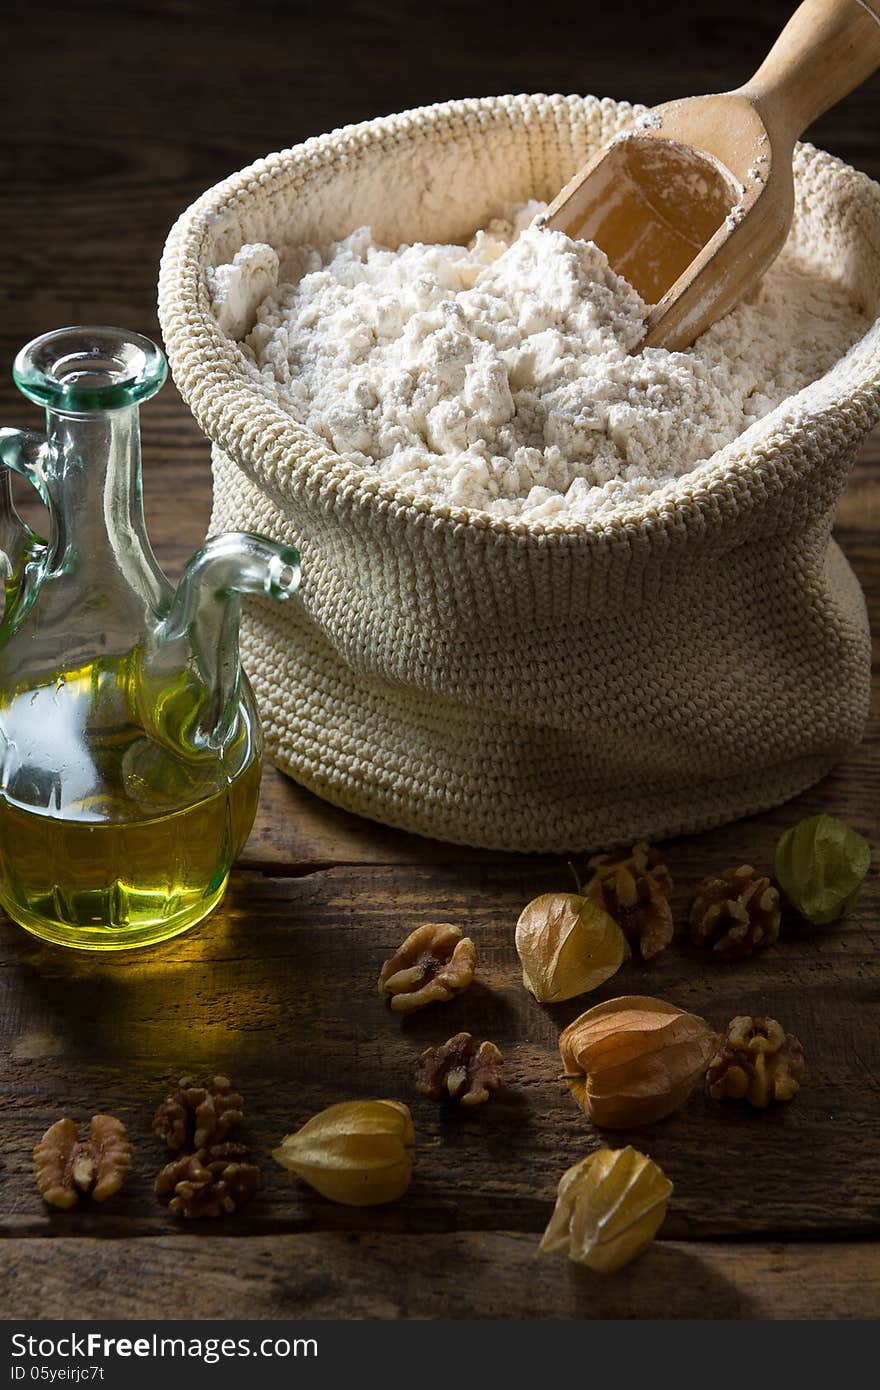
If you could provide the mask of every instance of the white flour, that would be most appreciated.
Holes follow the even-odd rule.
[[[613,273],[599,248],[529,224],[542,205],[533,203],[476,235],[470,247],[415,244],[390,251],[373,243],[368,227],[327,248],[299,247],[281,254],[265,245],[243,247],[232,264],[209,272],[216,318],[273,386],[283,407],[337,451],[406,493],[525,521],[585,518],[610,509],[696,468],[790,396],[826,372],[869,327],[839,288],[779,258],[755,293],[683,353],[652,349],[629,355],[642,335],[646,306],[628,284]]]

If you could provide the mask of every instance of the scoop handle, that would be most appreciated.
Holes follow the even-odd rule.
[[[761,66],[741,91],[755,103],[769,130],[787,137],[793,143],[815,119],[862,83],[880,66],[880,0],[804,0],[790,19]]]

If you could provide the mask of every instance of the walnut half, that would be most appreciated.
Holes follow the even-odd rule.
[[[472,940],[463,936],[460,928],[450,924],[427,924],[412,932],[382,968],[378,982],[379,995],[390,999],[391,1010],[403,1013],[414,1011],[433,1002],[445,1002],[468,987],[473,979],[477,952]]]
[[[419,1058],[416,1068],[416,1090],[434,1101],[450,1098],[467,1108],[487,1102],[491,1091],[500,1087],[503,1056],[493,1043],[486,1041],[475,1048],[473,1036],[466,1032],[460,1032],[441,1046],[429,1048]]]
[[[100,1203],[117,1192],[123,1184],[131,1166],[132,1150],[123,1124],[113,1116],[99,1113],[91,1118],[88,1139],[80,1142],[76,1122],[66,1117],[52,1124],[34,1149],[34,1161],[37,1185],[45,1201],[51,1206],[68,1210],[76,1206],[81,1195],[89,1194]]]
[[[647,960],[658,954],[668,946],[675,934],[670,899],[673,884],[669,871],[659,851],[644,841],[638,841],[631,849],[596,856],[589,860],[589,867],[593,869],[593,876],[585,888],[585,894],[612,917],[627,938],[636,941],[642,958]]]
[[[157,1108],[153,1123],[154,1132],[165,1140],[169,1148],[176,1150],[187,1148],[199,1149],[225,1140],[230,1131],[243,1121],[243,1098],[233,1087],[232,1082],[222,1074],[200,1084],[189,1077],[181,1077],[177,1089]]]
[[[709,1095],[715,1100],[744,1099],[754,1106],[764,1108],[772,1101],[788,1101],[797,1093],[805,1068],[802,1045],[796,1037],[786,1034],[781,1024],[774,1019],[737,1016],[730,1022],[725,1042],[709,1064],[706,1083]]]
[[[228,1142],[201,1149],[194,1153],[183,1155],[173,1160],[160,1171],[155,1182],[156,1196],[169,1199],[169,1210],[175,1215],[190,1219],[213,1218],[234,1212],[250,1198],[260,1185],[260,1170],[247,1160],[250,1151],[244,1145]]]
[[[781,913],[778,893],[767,876],[761,876],[748,864],[706,878],[700,885],[693,903],[690,917],[691,939],[697,945],[710,946],[715,954],[730,959],[742,959],[751,955],[754,950],[775,942],[779,934]]]

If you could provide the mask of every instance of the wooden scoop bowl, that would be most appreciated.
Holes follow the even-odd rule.
[[[810,123],[866,79],[880,64],[880,0],[803,0],[753,78],[739,89],[721,94],[675,100],[653,108],[596,155],[559,194],[545,214],[545,224],[574,238],[593,240],[605,251],[614,270],[626,278],[652,309],[639,347],[686,348],[710,325],[725,314],[754,286],[781,250],[790,229],[794,205],[792,159],[795,142]]]

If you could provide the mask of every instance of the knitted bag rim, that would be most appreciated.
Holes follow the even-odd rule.
[[[825,453],[855,447],[880,419],[880,317],[838,365],[763,417],[759,439],[739,437],[698,468],[600,518],[525,522],[413,495],[346,459],[280,407],[270,387],[216,323],[204,270],[218,218],[318,174],[388,150],[424,133],[441,135],[477,124],[518,122],[522,128],[548,105],[615,117],[622,122],[636,117],[647,108],[605,98],[535,94],[452,100],[348,125],[260,159],[211,188],[182,213],[169,234],[159,269],[159,318],[175,382],[203,432],[241,465],[247,459],[258,483],[285,501],[332,510],[337,514],[378,513],[477,542],[591,548],[698,525],[702,530],[724,525],[762,505],[768,495],[785,491]],[[867,176],[811,145],[801,144],[796,157],[807,169],[820,170],[870,205],[880,226],[880,187]],[[794,399],[800,408],[794,419],[785,413]]]

